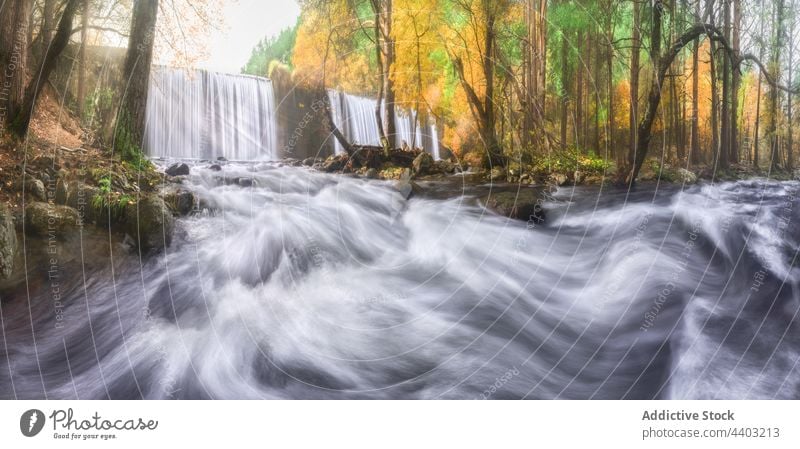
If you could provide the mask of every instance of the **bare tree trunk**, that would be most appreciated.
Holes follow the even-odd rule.
[[[699,128],[699,108],[698,104],[699,88],[699,38],[696,38],[693,43],[692,78],[692,89],[691,134],[690,164],[695,165],[700,163]],[[699,0],[696,5],[695,13],[699,18],[700,9]]]
[[[32,14],[32,0],[0,0],[0,66],[3,70],[0,74],[4,79],[0,85],[3,89],[0,93],[0,127],[7,127],[19,112],[23,105],[26,85],[26,71],[29,64],[27,44],[28,44],[28,19]]]
[[[55,67],[59,57],[68,44],[72,31],[72,23],[80,0],[68,0],[60,19],[58,29],[47,53],[38,68],[34,77],[26,87],[24,100],[20,110],[13,122],[12,129],[17,135],[22,136],[26,134],[28,130],[36,101]]]
[[[731,133],[730,124],[731,115],[730,106],[731,97],[730,78],[731,67],[730,60],[726,53],[722,53],[722,93],[720,139],[720,148],[718,152],[717,168],[726,168],[728,165],[728,156],[730,152],[730,137]],[[723,33],[726,40],[730,41],[730,0],[722,0],[723,4]]]
[[[635,163],[635,156],[637,145],[638,107],[639,76],[640,66],[640,49],[641,45],[640,28],[641,24],[640,15],[640,0],[633,0],[633,20],[631,42],[632,40],[631,59],[630,84],[630,139],[628,157],[628,163],[629,167],[633,167]]]
[[[712,105],[711,110],[711,130],[712,138],[711,159],[716,167],[719,162],[720,143],[719,134],[719,108],[718,79],[717,48],[716,44],[712,41],[709,48],[710,64],[711,90],[711,100]]]
[[[730,161],[734,163],[738,163],[740,159],[739,138],[739,119],[738,115],[739,97],[739,93],[741,85],[741,75],[740,71],[735,69],[732,73],[731,111],[731,119],[730,124],[731,128],[730,135]],[[741,4],[741,0],[733,0],[732,44],[734,52],[737,58],[740,53],[740,38],[742,17]]]
[[[568,113],[569,100],[568,89],[569,84],[568,77],[568,52],[569,48],[566,34],[562,31],[561,67],[561,79],[562,83],[561,104],[560,132],[561,146],[562,151],[565,151],[567,147],[567,135]]]
[[[778,169],[780,160],[779,153],[779,142],[777,129],[779,108],[778,105],[778,89],[773,85],[770,90],[770,122],[769,126],[770,144],[770,166],[773,171]],[[775,38],[772,49],[772,54],[771,69],[776,83],[780,81],[780,63],[781,49],[783,45],[784,23],[784,10],[785,0],[777,0],[776,11],[775,34]]]
[[[146,118],[146,101],[148,93],[153,52],[153,45],[159,2],[158,0],[137,0],[134,5],[131,30],[124,67],[124,80],[126,88],[123,94],[122,105],[117,120],[115,138],[115,146],[125,159],[136,159],[141,156]]]
[[[390,148],[396,148],[398,145],[396,127],[396,111],[395,107],[396,101],[396,97],[394,83],[392,75],[395,59],[395,41],[392,30],[393,0],[383,0],[385,8],[384,13],[384,24],[385,62],[384,67],[385,101],[386,105],[385,110],[385,115],[386,137],[388,140]]]
[[[78,85],[77,106],[79,117],[85,118],[86,106],[85,107],[86,93],[87,62],[86,49],[88,42],[88,32],[89,22],[90,4],[89,0],[83,0],[82,13],[81,43],[79,51]]]

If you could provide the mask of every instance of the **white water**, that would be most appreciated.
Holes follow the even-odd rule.
[[[379,130],[375,113],[377,100],[353,95],[333,90],[328,90],[328,97],[331,103],[332,116],[334,123],[352,144],[381,146]],[[400,148],[404,141],[409,147],[422,148],[431,153],[435,160],[440,160],[440,147],[437,127],[435,123],[425,126],[420,125],[415,112],[396,107],[395,122],[397,135],[395,145]],[[339,143],[335,142],[335,148],[336,154],[340,154],[344,151]]]
[[[800,275],[795,258],[799,249],[797,183],[751,182],[640,192],[561,189],[547,204],[548,222],[534,228],[486,212],[468,190],[448,201],[418,198],[406,202],[389,184],[327,175],[298,168],[231,164],[216,173],[197,165],[186,183],[212,211],[179,220],[174,243],[165,254],[143,260],[118,246],[104,256],[85,242],[84,263],[64,267],[61,289],[65,327],[56,329],[47,274],[32,278],[3,302],[3,341],[0,363],[0,397],[47,398],[675,398],[798,398],[800,390]],[[222,182],[222,178],[252,178],[255,186],[246,188]]]
[[[215,159],[221,156],[231,160],[273,160],[278,159],[277,129],[273,88],[269,80],[257,77],[225,74],[203,71],[194,71],[157,67],[152,71],[147,108],[147,122],[145,134],[145,150],[149,156],[185,159]]]

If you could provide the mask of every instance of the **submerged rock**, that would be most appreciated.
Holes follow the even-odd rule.
[[[81,226],[81,219],[77,210],[68,206],[56,205],[52,205],[42,202],[36,202],[28,205],[25,209],[25,229],[26,233],[36,236],[53,236],[58,239],[66,239]]]
[[[189,175],[190,169],[188,165],[184,163],[176,163],[167,168],[164,172],[169,176],[180,176]]]
[[[222,167],[218,164],[213,164],[207,168],[211,169],[209,170],[216,171],[221,171],[222,169]]]
[[[10,277],[12,273],[14,260],[18,246],[18,242],[14,225],[11,213],[4,204],[0,203],[0,279],[6,279]]]
[[[371,169],[366,170],[365,177],[368,179],[377,179],[379,176],[378,170],[374,168],[369,168]]]
[[[163,200],[155,195],[149,195],[141,198],[138,203],[130,204],[126,211],[126,230],[140,248],[146,251],[163,249],[171,244],[174,227],[174,219],[172,213]]]
[[[531,221],[538,224],[543,222],[545,218],[545,212],[541,206],[542,198],[542,193],[540,189],[523,188],[518,191],[493,193],[484,198],[483,202],[487,208],[498,214],[509,218],[527,221]]]

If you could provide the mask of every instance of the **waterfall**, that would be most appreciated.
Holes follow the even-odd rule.
[[[145,132],[145,151],[149,156],[186,159],[212,159],[223,157],[233,160],[269,160],[278,158],[277,130],[274,94],[272,84],[268,79],[248,76],[226,74],[204,71],[191,71],[156,66],[152,72],[147,104],[147,120]]]
[[[375,115],[376,100],[348,94],[334,90],[328,90],[328,97],[331,103],[332,120],[348,140],[353,144],[381,146],[380,135]],[[438,131],[435,123],[422,127],[417,119],[418,113],[400,108],[396,108],[395,121],[397,136],[395,145],[400,146],[405,141],[407,145],[419,148],[423,148],[432,154],[435,160],[440,159]],[[338,155],[344,151],[339,143],[335,141],[335,150]]]

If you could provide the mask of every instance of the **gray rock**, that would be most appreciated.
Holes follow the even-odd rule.
[[[254,183],[253,178],[247,177],[241,177],[237,179],[237,184],[242,187],[252,187]]]
[[[28,178],[25,184],[26,193],[30,195],[35,199],[39,201],[47,201],[46,191],[44,183],[41,180],[29,177]]]
[[[11,213],[4,204],[0,203],[0,279],[7,279],[11,276],[13,269],[13,264],[15,256],[17,252],[18,244],[15,228]]]
[[[98,214],[93,206],[93,198],[101,193],[99,189],[80,182],[70,182],[67,189],[65,205],[77,210],[81,219],[85,223],[91,223],[95,221]]]
[[[60,205],[66,205],[67,201],[69,187],[69,183],[63,178],[59,178],[56,183],[55,197],[54,201]]]
[[[422,194],[423,190],[421,186],[414,182],[407,179],[402,179],[394,183],[394,187],[406,200],[411,199],[414,195],[418,196]]]
[[[176,163],[167,168],[164,172],[169,176],[182,176],[189,175],[190,169],[188,165],[184,163]]]
[[[141,198],[138,203],[129,204],[126,211],[126,230],[140,248],[146,251],[163,249],[171,244],[174,227],[174,219],[172,213],[162,199],[155,195],[149,195]]]
[[[369,179],[377,179],[378,177],[378,170],[374,168],[371,168],[367,170],[365,174],[365,177]]]
[[[489,177],[490,181],[495,182],[504,180],[506,176],[506,172],[500,167],[493,167],[490,172],[490,173]]]
[[[170,189],[164,193],[163,197],[166,204],[176,213],[182,216],[188,215],[194,208],[195,198],[192,192],[181,189]]]
[[[416,157],[412,163],[412,168],[415,175],[423,175],[428,174],[433,166],[434,162],[433,158],[430,154],[426,152],[422,152]]]
[[[331,156],[324,162],[322,166],[322,170],[329,173],[335,172],[343,169],[346,164],[348,159],[346,155],[340,155],[338,156]]]
[[[211,164],[213,165],[209,166],[209,169],[213,171],[221,171],[222,169],[222,167],[218,164]]]
[[[554,173],[556,174],[551,174],[549,178],[550,182],[558,186],[563,186],[567,184],[568,182],[568,178],[566,175],[558,173]]]
[[[35,202],[28,205],[25,209],[25,230],[27,234],[35,236],[48,237],[52,236],[58,239],[65,240],[81,227],[81,219],[77,210],[67,206],[57,205],[51,205],[47,203],[39,202]]]

